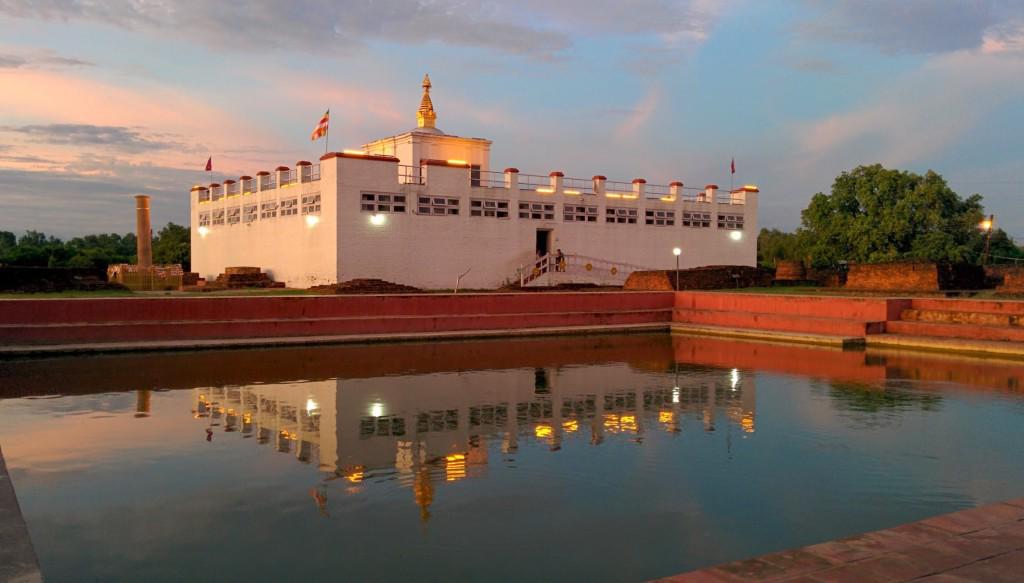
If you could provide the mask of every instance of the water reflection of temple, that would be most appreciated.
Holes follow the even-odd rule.
[[[395,472],[403,483],[411,487],[426,519],[435,481],[454,481],[486,471],[491,443],[504,455],[516,452],[523,440],[533,440],[557,451],[569,442],[598,445],[608,439],[627,439],[640,442],[652,432],[714,431],[724,425],[749,433],[755,430],[755,389],[752,378],[735,369],[682,368],[676,373],[642,372],[623,363],[610,365],[477,371],[274,384],[195,388],[195,417],[208,420],[215,430],[242,435],[355,483],[379,472]]]

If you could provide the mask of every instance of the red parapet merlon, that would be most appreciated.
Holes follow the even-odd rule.
[[[680,181],[673,181],[668,185],[671,187],[680,187],[680,188],[684,187],[684,183]]]
[[[295,166],[312,166],[311,162],[303,160],[295,162]]]
[[[634,184],[646,184],[647,181],[643,178],[636,178],[631,182]]]
[[[560,171],[553,171],[549,173],[549,177],[564,177],[564,173]]]
[[[594,175],[592,178],[592,180],[597,180],[606,181],[607,179],[607,177],[603,175]]]
[[[504,169],[504,173],[518,173],[521,171],[517,168],[513,167],[509,167]]]

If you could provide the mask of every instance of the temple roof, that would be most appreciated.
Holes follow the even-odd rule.
[[[445,133],[435,127],[436,119],[436,113],[429,93],[432,85],[428,74],[425,74],[422,84],[423,92],[420,105],[417,111],[417,129],[413,130],[420,133],[441,134]]]

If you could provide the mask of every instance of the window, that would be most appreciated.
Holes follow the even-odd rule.
[[[480,217],[509,218],[509,202],[505,201],[478,199],[474,199],[470,201],[470,215]]]
[[[269,219],[276,218],[278,205],[276,201],[271,201],[267,202],[263,202],[261,205],[261,210],[260,219]]]
[[[710,213],[692,212],[683,212],[681,224],[686,227],[709,228],[711,223],[711,217]]]
[[[256,204],[251,204],[243,206],[243,217],[242,219],[244,223],[249,223],[253,222],[257,220],[258,212],[257,210],[258,208]]]
[[[606,210],[606,223],[632,224],[636,224],[638,219],[638,210],[634,208],[626,208],[608,207]]]
[[[417,196],[417,214],[424,215],[442,216],[459,215],[459,199],[455,198],[424,196]]]
[[[481,186],[481,165],[471,165],[471,186],[476,187]]]
[[[742,230],[744,227],[744,223],[743,215],[718,215],[718,228],[723,229],[735,229]]]
[[[361,211],[375,213],[402,213],[406,212],[406,196],[397,194],[371,193],[364,192],[361,196]]]
[[[645,210],[645,222],[647,225],[666,226],[673,226],[675,223],[675,211],[671,210]]]
[[[210,212],[202,212],[198,214],[198,223],[200,227],[210,227]]]
[[[554,220],[555,204],[525,202],[519,202],[519,218],[523,219],[542,220]]]
[[[294,198],[282,200],[280,203],[280,217],[298,215],[298,200]]]
[[[598,220],[598,206],[586,206],[565,204],[563,207],[563,218],[565,222],[589,222],[596,223]]]
[[[313,194],[309,194],[302,197],[302,206],[301,210],[303,215],[317,213],[319,213],[321,209],[321,196],[318,192]]]
[[[241,217],[241,211],[240,207],[233,207],[227,209],[227,224],[232,225],[240,223]]]
[[[225,209],[217,209],[213,211],[212,218],[212,225],[223,225],[225,222]]]

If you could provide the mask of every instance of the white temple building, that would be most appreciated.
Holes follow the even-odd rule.
[[[567,282],[621,284],[632,270],[676,268],[675,248],[681,249],[681,268],[711,265],[756,265],[758,190],[754,185],[723,192],[714,184],[692,189],[677,181],[666,185],[648,184],[642,177],[619,183],[599,175],[588,178],[570,178],[557,171],[542,175],[520,173],[517,168],[490,169],[490,140],[449,135],[437,128],[429,78],[424,79],[416,129],[367,143],[358,151],[328,152],[316,164],[304,161],[217,184],[191,188],[191,262],[193,271],[210,280],[230,266],[258,266],[290,287],[306,287],[361,278],[376,278],[426,289],[464,288],[489,289],[512,283],[547,285]],[[564,260],[555,262],[559,249]]]

